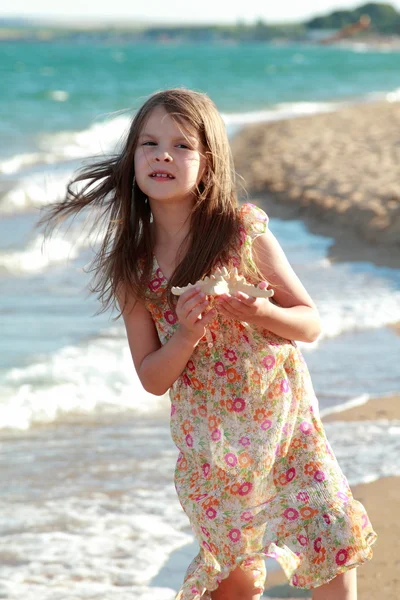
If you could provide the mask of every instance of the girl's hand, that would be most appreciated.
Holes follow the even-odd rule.
[[[230,318],[250,323],[255,321],[261,317],[268,317],[270,305],[268,298],[257,298],[249,296],[241,292],[237,292],[233,295],[227,294],[223,294],[217,297],[218,311]],[[268,287],[268,282],[261,282],[259,286],[262,290]]]
[[[176,312],[181,332],[186,338],[195,344],[205,335],[205,328],[215,316],[216,312],[215,309],[205,312],[209,306],[209,302],[206,295],[200,289],[195,287],[183,293],[179,298],[176,308]]]

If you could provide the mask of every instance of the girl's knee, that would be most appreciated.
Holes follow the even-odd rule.
[[[313,590],[312,600],[357,600],[357,574],[356,567],[338,575],[328,583],[321,586]]]
[[[259,600],[262,592],[259,587],[256,587],[254,577],[251,572],[246,571],[239,567],[235,568],[227,578],[223,580],[215,591],[211,593],[212,600]]]

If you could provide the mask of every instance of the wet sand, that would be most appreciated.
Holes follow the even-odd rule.
[[[244,128],[234,137],[231,144],[237,172],[244,178],[243,184],[253,200],[265,208],[269,215],[282,218],[303,218],[312,231],[332,236],[334,240],[330,252],[331,258],[339,260],[366,260],[400,269],[400,143],[399,139],[400,121],[400,102],[379,102],[345,107],[335,112],[253,125]]]

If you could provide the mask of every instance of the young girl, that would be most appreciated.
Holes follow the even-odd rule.
[[[292,586],[314,590],[313,600],[356,600],[356,567],[371,558],[375,534],[362,504],[355,500],[326,439],[308,370],[294,340],[315,341],[321,330],[316,306],[289,265],[281,247],[268,228],[268,216],[251,203],[238,207],[229,145],[222,119],[208,96],[181,88],[153,94],[134,117],[125,145],[118,156],[89,166],[69,185],[66,201],[52,207],[45,219],[51,224],[90,205],[100,206],[108,221],[108,229],[94,264],[97,291],[105,307],[117,301],[123,316],[134,365],[145,390],[160,396],[170,389],[172,437],[179,450],[175,474],[176,491],[201,549],[188,568],[177,600],[257,600],[265,587],[264,558],[273,557],[280,563]],[[221,267],[238,268],[250,284],[274,288],[273,301],[240,293],[208,297],[196,286],[175,299],[170,288],[194,283]],[[79,191],[73,188],[77,181],[87,182]]]

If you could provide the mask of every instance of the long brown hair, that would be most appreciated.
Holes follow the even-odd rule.
[[[64,219],[89,207],[95,208],[100,215],[93,225],[95,229],[103,218],[106,228],[104,238],[89,268],[94,274],[90,289],[97,294],[102,306],[101,313],[116,303],[117,298],[122,311],[130,294],[139,299],[144,299],[153,264],[153,239],[151,225],[151,210],[145,194],[139,188],[134,177],[134,155],[140,133],[152,110],[160,105],[181,124],[187,124],[197,132],[206,156],[206,168],[201,182],[196,191],[196,201],[192,211],[187,251],[168,282],[168,299],[172,303],[171,287],[187,285],[209,275],[218,260],[225,261],[233,249],[239,250],[238,240],[240,224],[233,161],[224,123],[215,105],[206,94],[180,88],[161,91],[150,96],[133,118],[126,140],[119,153],[105,160],[98,160],[82,168],[68,185],[65,199],[49,206],[37,225],[46,224],[45,237]],[[245,272],[255,272],[250,266],[243,263]],[[79,190],[75,189],[75,183],[86,182]],[[124,299],[121,306],[120,290],[125,290]]]

